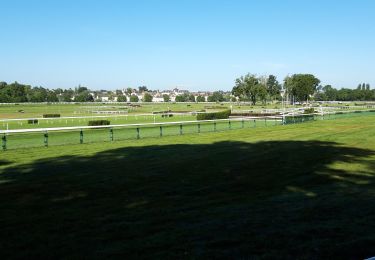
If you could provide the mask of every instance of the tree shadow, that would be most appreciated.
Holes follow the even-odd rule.
[[[362,258],[374,255],[375,241],[375,207],[373,203],[375,188],[373,181],[375,165],[371,158],[375,155],[374,151],[343,146],[332,142],[306,141],[266,141],[255,143],[233,142],[220,142],[212,144],[176,145],[129,147],[104,151],[91,156],[67,156],[36,161],[30,164],[5,168],[0,176],[1,237],[5,238],[0,245],[0,254],[6,257],[44,257],[91,258],[115,257],[140,258],[328,258]]]

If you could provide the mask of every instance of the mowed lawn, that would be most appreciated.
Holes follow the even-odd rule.
[[[0,152],[0,255],[2,259],[11,258],[105,258],[194,259],[198,258],[291,259],[361,259],[375,255],[375,115],[313,122],[303,124],[168,137],[116,142],[61,146]]]

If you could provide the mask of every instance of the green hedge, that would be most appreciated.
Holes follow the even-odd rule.
[[[56,118],[62,116],[59,114],[43,114],[43,118]]]
[[[223,119],[228,119],[231,114],[231,112],[230,110],[226,110],[224,111],[219,112],[207,113],[197,114],[197,120],[206,120]]]
[[[28,124],[38,124],[38,120],[36,119],[29,119],[28,122]]]
[[[310,115],[306,115],[290,116],[285,116],[285,122],[283,123],[287,124],[300,123],[308,121],[313,121],[314,119],[314,115],[312,114]]]
[[[304,113],[307,114],[313,114],[315,112],[314,108],[306,108],[308,109],[304,109]]]
[[[92,120],[94,121],[89,121],[88,124],[88,126],[95,126],[106,125],[110,125],[110,121],[108,120]]]

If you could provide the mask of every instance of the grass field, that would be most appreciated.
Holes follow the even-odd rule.
[[[190,259],[195,258],[328,259],[361,259],[375,255],[375,207],[373,202],[375,194],[375,115],[356,117],[266,128],[244,129],[222,132],[136,140],[27,149],[2,152],[0,162],[0,192],[1,230],[0,255],[4,258],[151,258]]]

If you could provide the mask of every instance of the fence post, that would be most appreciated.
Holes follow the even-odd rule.
[[[200,123],[198,123],[197,127],[198,125],[198,133],[200,133]]]
[[[257,120],[253,119],[253,127],[256,128],[256,121]]]
[[[180,125],[180,135],[184,134],[183,133],[183,127],[181,123]]]
[[[6,135],[5,132],[2,138],[2,149],[5,151],[7,148],[7,142]]]
[[[241,122],[242,124],[242,128],[244,128],[244,120],[243,118]]]
[[[110,133],[110,141],[113,141],[114,137],[113,139],[113,128],[110,128],[109,135]]]
[[[138,127],[136,128],[137,134],[137,139],[140,139],[140,128]]]
[[[267,118],[265,116],[265,126],[267,126]]]
[[[48,147],[48,134],[47,130],[44,134],[44,146],[47,147]]]
[[[230,130],[231,128],[231,121],[229,119],[228,124]]]
[[[216,122],[214,122],[214,132],[216,132]]]
[[[80,144],[84,143],[83,142],[83,132],[81,128],[80,133]]]
[[[163,135],[162,125],[161,127],[160,125],[160,137],[164,136]]]

